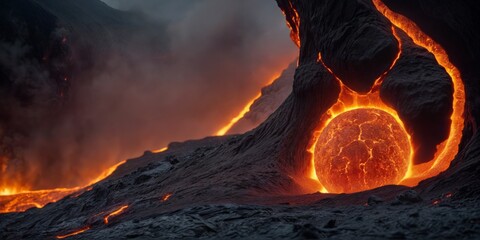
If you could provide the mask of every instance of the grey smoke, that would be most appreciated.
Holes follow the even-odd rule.
[[[261,88],[271,77],[287,67],[296,56],[296,48],[289,38],[289,33],[282,14],[274,1],[244,0],[178,0],[164,1],[142,0],[133,1],[121,0],[104,0],[107,4],[124,11],[134,11],[145,15],[163,27],[157,31],[167,35],[151,40],[152,32],[134,35],[118,41],[124,42],[121,49],[114,49],[103,58],[108,60],[97,67],[90,79],[74,79],[77,83],[66,116],[48,128],[37,129],[24,154],[31,178],[25,180],[34,188],[65,187],[84,184],[104,169],[122,160],[140,155],[146,150],[154,150],[165,146],[170,142],[204,137],[213,134],[233,117]]]

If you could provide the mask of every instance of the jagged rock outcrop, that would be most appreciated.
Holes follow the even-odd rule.
[[[442,67],[438,64],[433,55],[423,48],[416,46],[410,38],[404,33],[401,30],[397,29],[401,36],[402,42],[402,53],[396,64],[385,78],[382,84],[380,91],[382,99],[396,110],[403,121],[412,138],[413,145],[416,146],[414,160],[416,164],[427,162],[433,159],[438,144],[447,139],[451,123],[450,117],[452,113],[453,91],[452,80]]]
[[[296,0],[277,0],[289,22],[296,8],[301,22],[300,29],[292,29],[300,34],[301,44],[299,65],[295,73],[292,93],[274,113],[257,128],[244,134],[170,144],[168,152],[146,155],[122,165],[115,174],[80,195],[73,195],[41,209],[33,209],[23,213],[3,215],[0,221],[0,237],[7,239],[30,238],[48,238],[88,226],[90,230],[71,238],[135,238],[182,237],[223,238],[237,237],[280,238],[320,238],[324,237],[349,238],[436,238],[440,237],[473,238],[480,236],[478,216],[480,153],[480,135],[476,127],[479,120],[478,109],[478,86],[473,88],[478,78],[469,61],[459,64],[468,93],[467,104],[470,110],[464,115],[467,125],[459,154],[447,171],[412,188],[401,186],[386,186],[361,193],[334,195],[316,193],[305,181],[311,155],[307,151],[313,132],[320,122],[323,114],[335,102],[339,92],[339,84],[326,68],[317,61],[317,56],[323,46],[316,32],[324,29],[312,23],[320,14],[334,16],[335,12],[324,12],[320,7],[340,1]],[[411,77],[422,76],[416,64],[410,71],[403,69],[420,59],[436,77],[425,78],[427,87],[435,79],[446,80],[444,73],[437,68],[430,68],[432,58],[422,50],[407,47],[405,53],[412,52],[399,60],[398,68],[394,69],[390,78],[385,79],[384,98],[406,115],[410,114],[410,109],[401,109],[406,105],[417,103],[400,100],[411,91],[388,92],[390,87],[410,85]],[[373,30],[384,38],[369,39],[369,45],[377,46],[390,38],[387,21],[374,11],[370,1],[360,0],[347,3],[360,6],[340,10],[363,9],[360,13],[370,12],[381,30]],[[376,61],[392,62],[380,51],[361,51],[372,54],[361,65],[368,76],[357,88],[369,85],[371,77],[382,73],[386,66],[364,67]],[[440,105],[427,114],[435,116],[447,110],[447,94],[434,96]],[[130,207],[105,225],[101,217],[124,204]],[[325,62],[348,78],[348,71],[341,66],[335,67],[334,53],[330,56],[325,55]],[[435,11],[424,7],[422,12],[414,12],[412,18],[419,17],[418,23],[435,21],[426,17],[424,12]],[[473,26],[454,29],[461,32],[460,37],[478,35]],[[475,57],[479,57],[477,42],[464,41]],[[374,206],[364,206],[373,194],[381,200]],[[448,52],[456,50],[455,56],[472,54],[457,48],[450,48],[445,45]],[[454,20],[468,25],[471,18],[463,16]],[[435,87],[450,92],[450,86],[445,82]],[[431,34],[433,38],[442,43],[442,35]],[[169,193],[173,194],[168,201],[161,200]],[[438,6],[449,6],[443,2],[437,2]],[[421,94],[433,94],[427,90]],[[246,207],[241,204],[258,205]]]

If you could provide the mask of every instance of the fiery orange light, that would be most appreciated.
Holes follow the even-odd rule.
[[[464,85],[459,71],[450,61],[447,53],[442,47],[422,31],[414,22],[403,16],[390,10],[381,0],[372,0],[378,11],[388,19],[392,24],[401,29],[413,40],[415,44],[424,48],[434,55],[439,65],[443,67],[450,76],[452,80],[454,90],[453,97],[453,111],[450,118],[451,120],[450,132],[447,140],[437,146],[437,151],[434,157],[434,160],[424,164],[417,165],[412,167],[409,177],[401,183],[410,186],[416,185],[421,180],[438,175],[441,172],[447,169],[457,153],[462,136],[462,132],[464,127],[464,120],[465,94]]]
[[[390,115],[398,124],[407,137],[408,139],[408,149],[410,149],[408,156],[406,156],[408,168],[405,175],[400,178],[401,180],[410,173],[413,156],[413,148],[411,144],[411,137],[405,130],[405,126],[395,110],[386,105],[381,99],[378,91],[385,76],[393,67],[401,56],[401,50],[402,48],[401,41],[396,32],[395,28],[392,27],[391,30],[398,43],[398,52],[391,64],[389,68],[376,79],[373,86],[369,92],[365,94],[360,94],[347,87],[324,62],[320,52],[318,58],[318,62],[322,64],[335,78],[340,86],[340,92],[338,100],[322,117],[322,124],[313,135],[312,141],[308,150],[311,154],[311,167],[310,178],[320,181],[317,174],[315,155],[316,147],[323,144],[318,142],[319,136],[323,131],[331,122],[334,119],[341,114],[349,111],[361,109],[378,109]],[[329,192],[332,191],[324,186],[322,186],[321,192]],[[360,189],[350,189],[349,192],[359,191],[366,189],[362,188]],[[356,166],[360,170],[362,166]],[[382,176],[375,175],[380,178]],[[334,192],[338,192],[335,189]],[[399,181],[394,183],[399,183]]]
[[[41,208],[49,203],[55,202],[68,195],[81,190],[87,188],[111,175],[118,167],[126,162],[127,160],[120,162],[109,168],[103,171],[98,177],[91,181],[85,186],[81,187],[65,188],[50,189],[46,190],[24,191],[19,191],[18,188],[12,190],[8,189],[2,189],[0,196],[0,213],[15,212],[21,212],[33,207]]]
[[[254,98],[247,103],[244,107],[235,117],[231,119],[229,123],[220,129],[216,134],[218,136],[222,136],[226,134],[232,127],[235,123],[237,123],[240,119],[244,117],[246,113],[250,111],[250,108],[257,99],[261,97],[261,93],[258,93]]]
[[[124,164],[127,161],[125,160],[122,161],[110,167],[102,172],[98,177],[91,181],[86,185],[88,186],[92,185],[100,181],[101,181],[111,175],[119,166]]]
[[[104,223],[107,224],[109,223],[109,219],[112,217],[117,216],[121,214],[130,206],[127,205],[123,205],[125,206],[122,206],[114,211],[110,213],[104,217]]]
[[[164,147],[162,148],[157,150],[153,150],[152,153],[159,153],[164,152],[168,150],[168,147]]]
[[[318,138],[315,150],[315,162],[319,180],[329,192],[344,193],[366,190],[386,185],[399,183],[404,177],[407,172],[410,162],[410,149],[408,135],[404,128],[388,113],[382,110],[371,108],[360,108],[342,113],[332,120],[323,130]]]
[[[261,92],[259,92],[255,97],[250,100],[236,116],[229,121],[230,122],[216,132],[215,136],[223,136],[241,119],[250,111],[250,107],[254,104],[255,101],[261,97]],[[271,84],[277,79],[281,76],[281,73],[278,73],[273,76],[265,86],[267,86]]]
[[[449,61],[448,56],[443,48],[420,30],[413,22],[399,14],[393,12],[389,9],[379,0],[373,0],[374,4],[379,12],[392,22],[392,33],[399,43],[399,51],[390,68],[376,80],[370,92],[364,95],[361,95],[353,91],[343,84],[341,80],[336,76],[332,70],[325,65],[320,54],[318,59],[337,80],[339,82],[341,91],[338,102],[332,106],[322,118],[322,124],[316,132],[312,134],[312,141],[308,150],[312,155],[310,178],[318,180],[317,173],[315,167],[315,147],[317,144],[318,136],[327,125],[340,114],[354,109],[369,108],[379,109],[387,112],[395,118],[398,123],[405,129],[402,121],[399,117],[395,110],[384,104],[379,95],[379,88],[384,78],[397,62],[401,55],[401,40],[397,34],[394,26],[404,31],[417,45],[426,49],[434,55],[439,65],[445,68],[445,69],[452,79],[454,90],[453,112],[451,116],[452,123],[451,124],[449,137],[442,143],[437,146],[437,151],[433,160],[424,164],[413,165],[413,158],[414,150],[411,151],[408,170],[403,179],[398,184],[413,186],[422,180],[436,175],[442,171],[446,170],[458,151],[458,146],[461,139],[461,133],[463,129],[463,116],[465,100],[464,86],[457,68]],[[322,186],[321,192],[329,192],[326,188]],[[410,149],[414,149],[411,144],[411,137],[409,136]]]
[[[168,201],[173,194],[174,193],[168,193],[164,195],[161,200],[163,202]]]
[[[301,45],[301,41],[299,32],[300,22],[300,17],[295,7],[294,8],[292,2],[289,1],[290,8],[293,12],[293,15],[291,19],[293,23],[293,25],[288,21],[286,22],[287,26],[290,30],[290,37],[297,47],[300,47]],[[282,9],[282,11],[285,17],[286,15],[286,14]]]
[[[0,196],[0,213],[15,212],[21,212],[33,207],[40,208],[49,203],[54,202],[62,198],[67,195],[71,194],[82,189],[83,188],[78,187],[76,188],[60,188],[47,190],[27,191],[13,194],[9,195],[4,195]]]
[[[85,227],[83,228],[82,228],[73,232],[63,235],[59,235],[55,237],[58,239],[63,239],[73,236],[80,234],[89,230],[90,230],[90,227]]]

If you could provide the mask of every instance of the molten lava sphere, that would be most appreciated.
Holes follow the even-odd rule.
[[[411,149],[408,136],[404,129],[391,114],[381,110],[370,108],[361,108],[342,113],[334,118],[323,130],[318,139],[315,150],[315,164],[317,176],[325,188],[331,193],[346,193],[362,191],[389,184],[398,184],[406,174],[409,166]]]

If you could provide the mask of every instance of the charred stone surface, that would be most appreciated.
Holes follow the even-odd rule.
[[[450,117],[452,113],[453,91],[452,81],[450,77],[442,67],[438,64],[433,55],[426,50],[415,45],[411,39],[402,31],[397,29],[401,36],[402,44],[402,53],[396,64],[388,74],[383,81],[380,91],[382,99],[396,110],[403,121],[412,138],[415,149],[414,163],[419,164],[432,160],[436,151],[436,146],[448,137],[451,122]]]
[[[308,63],[304,63],[297,68],[292,93],[277,111],[268,118],[269,119],[252,132],[252,137],[246,137],[242,147],[246,147],[268,142],[273,139],[277,139],[279,148],[277,163],[279,168],[286,174],[297,176],[305,176],[310,166],[310,154],[305,151],[308,147],[310,143],[312,134],[320,122],[321,117],[336,100],[340,91],[339,85],[327,70],[320,64],[315,61]]]
[[[412,20],[427,34],[444,47],[448,54],[450,59],[460,71],[465,86],[466,96],[465,128],[459,152],[448,170],[436,177],[420,183],[418,188],[425,192],[439,192],[448,189],[453,192],[458,192],[457,198],[472,198],[478,201],[480,192],[480,181],[478,177],[480,173],[480,135],[478,128],[480,121],[480,93],[478,59],[480,55],[480,34],[473,30],[480,24],[480,16],[476,13],[480,10],[480,6],[477,1],[467,0],[454,2],[446,1],[414,0],[403,1],[388,0],[384,1],[392,10],[404,15]]]
[[[467,130],[472,137],[472,132],[476,131],[480,122],[480,87],[479,83],[480,70],[478,67],[478,57],[480,54],[480,47],[478,43],[480,40],[479,34],[471,30],[480,25],[480,16],[477,14],[480,10],[480,6],[477,1],[473,0],[451,1],[417,0],[408,0],[404,1],[392,0],[385,0],[385,4],[394,11],[399,13],[414,21],[424,32],[440,44],[447,52],[451,61],[460,70],[465,86],[467,98],[466,110],[469,112],[466,114],[467,122]]]
[[[311,193],[296,181],[307,170],[309,155],[306,150],[312,133],[324,112],[335,102],[340,88],[325,68],[315,61],[318,53],[315,30],[309,21],[321,12],[316,4],[323,6],[326,1],[311,0],[293,1],[293,5],[287,0],[278,0],[279,5],[289,17],[296,6],[303,22],[301,26],[302,47],[300,51],[300,65],[296,71],[292,94],[285,101],[261,126],[245,134],[170,144],[168,152],[146,155],[122,165],[112,176],[79,195],[73,195],[39,209],[32,209],[24,213],[0,215],[0,239],[39,239],[52,238],[87,226],[91,229],[70,239],[132,238],[143,239],[192,237],[203,238],[320,238],[329,237],[341,239],[350,238],[418,238],[427,239],[450,238],[476,238],[480,236],[479,213],[480,179],[480,135],[475,125],[480,119],[476,112],[478,94],[476,86],[469,90],[475,83],[473,65],[459,64],[460,70],[466,69],[470,77],[464,78],[469,95],[468,102],[470,112],[465,119],[469,122],[461,151],[447,171],[412,188],[401,186],[387,186],[360,193],[335,195]],[[102,221],[105,215],[123,205],[130,206],[122,214],[111,218],[107,225]],[[464,27],[454,30],[461,32],[460,36],[478,36],[473,27]],[[478,50],[477,42],[465,41],[466,49]],[[412,19],[427,12],[431,14],[431,8],[424,8],[422,12],[415,12]],[[454,18],[462,24],[469,25],[470,18]],[[387,87],[399,83],[393,78],[386,80]],[[387,94],[393,105],[400,101]],[[167,201],[161,200],[169,193],[173,194]],[[458,48],[459,54],[470,55]],[[426,57],[419,49],[419,58]],[[439,35],[432,34],[433,39],[440,39]],[[397,70],[399,76],[402,69],[400,64]],[[438,2],[438,6],[446,6],[444,2]],[[451,90],[449,86],[442,84],[443,88]],[[459,14],[466,9],[451,14]],[[480,56],[477,51],[474,56]],[[412,74],[416,73],[414,66]]]
[[[389,68],[398,51],[398,43],[391,33],[391,26],[376,10],[368,1],[361,0],[349,1],[339,1],[332,0],[328,1],[292,1],[300,15],[301,28],[305,28],[307,24],[309,29],[300,29],[300,40],[314,41],[315,50],[322,54],[323,60],[348,87],[360,93],[365,93],[370,90],[375,80]],[[311,53],[314,49],[309,49]]]

